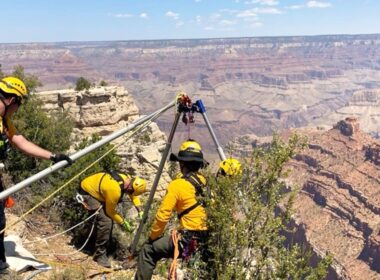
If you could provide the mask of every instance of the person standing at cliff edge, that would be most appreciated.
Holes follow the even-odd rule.
[[[12,115],[18,110],[22,103],[26,98],[28,94],[27,89],[23,81],[15,77],[4,77],[0,82],[0,192],[4,190],[1,178],[1,175],[4,171],[4,165],[1,161],[5,160],[10,143],[20,151],[29,156],[53,161],[55,163],[65,160],[70,164],[72,164],[70,157],[64,154],[55,154],[47,150],[40,147],[27,139],[22,135],[16,132],[16,130],[11,120]],[[6,271],[9,266],[6,261],[4,243],[4,231],[0,235],[0,274]],[[4,214],[5,200],[0,202],[0,231],[4,230],[6,225],[5,212]]]

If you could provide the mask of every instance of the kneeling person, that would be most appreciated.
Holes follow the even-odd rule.
[[[112,231],[113,221],[124,227],[127,232],[132,232],[133,230],[131,225],[127,218],[123,218],[116,210],[117,204],[121,202],[124,193],[127,193],[138,211],[140,216],[142,215],[141,204],[139,197],[146,189],[146,183],[144,179],[138,177],[132,178],[131,176],[115,171],[106,171],[94,174],[82,180],[79,193],[83,196],[83,203],[86,208],[91,211],[96,211],[101,205],[103,206],[96,218],[96,235],[94,259],[98,264],[107,267],[111,267],[107,255],[107,248]]]

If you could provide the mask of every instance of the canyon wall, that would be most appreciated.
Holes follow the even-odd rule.
[[[43,102],[43,109],[52,114],[58,111],[68,111],[75,123],[74,134],[71,136],[77,140],[85,137],[89,137],[94,133],[102,136],[106,136],[114,132],[126,127],[132,122],[141,116],[137,107],[131,95],[123,87],[110,86],[106,87],[97,87],[88,91],[82,91],[78,92],[70,89],[39,92],[38,96]],[[143,131],[127,139],[123,136],[111,142],[116,145],[123,143],[117,149],[117,154],[122,157],[121,169],[129,174],[141,176],[147,180],[149,189],[151,187],[161,158],[161,153],[165,147],[166,137],[164,133],[160,131],[157,125],[153,122]],[[166,167],[160,181],[157,195],[162,196],[170,179]]]
[[[22,64],[30,72],[41,78],[45,89],[51,89],[72,87],[79,76],[86,77],[97,85],[102,79],[112,84],[124,85],[134,97],[141,112],[146,114],[166,104],[173,99],[177,91],[185,90],[194,100],[200,98],[204,101],[208,114],[221,143],[225,144],[238,135],[253,134],[260,136],[271,135],[273,131],[296,127],[313,126],[328,126],[349,115],[354,115],[360,119],[364,131],[377,135],[376,129],[379,122],[378,106],[374,98],[380,88],[380,35],[350,35],[214,39],[92,42],[41,43],[25,44],[0,44],[0,60],[5,71],[10,71],[15,64]],[[216,153],[201,118],[196,118],[195,127],[192,131],[192,138],[202,138],[207,152]],[[168,114],[157,120],[160,127],[168,134],[173,120],[172,114]],[[178,139],[183,140],[187,137],[187,128],[180,125],[178,132]]]

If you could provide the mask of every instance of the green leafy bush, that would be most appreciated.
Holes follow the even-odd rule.
[[[88,90],[90,89],[92,85],[90,81],[89,81],[83,77],[81,77],[76,81],[76,85],[75,90],[77,91]]]
[[[194,279],[219,279],[223,280],[240,279],[322,279],[326,276],[328,267],[331,263],[331,256],[328,256],[319,263],[316,268],[311,267],[310,262],[311,253],[302,249],[299,245],[286,245],[286,239],[283,233],[293,231],[289,224],[292,213],[292,207],[296,192],[287,190],[283,179],[289,173],[284,168],[286,162],[305,146],[306,140],[294,134],[287,143],[275,135],[271,144],[268,148],[255,150],[250,160],[246,162],[243,174],[238,178],[209,178],[213,195],[207,208],[209,228],[211,234],[208,244],[208,254],[205,262],[198,261],[196,270],[189,268]]]

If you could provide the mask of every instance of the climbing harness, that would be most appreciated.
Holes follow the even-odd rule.
[[[125,192],[124,189],[124,182],[123,178],[118,174],[120,173],[114,170],[106,170],[105,174],[102,176],[99,182],[98,189],[99,194],[101,194],[101,184],[103,180],[106,175],[110,175],[119,185],[121,192],[120,198],[119,199],[119,203],[122,202],[123,196]]]
[[[174,249],[173,259],[169,269],[168,278],[170,280],[176,280],[176,269],[178,261],[178,258],[182,258],[183,262],[189,263],[191,259],[199,250],[204,243],[208,236],[208,231],[200,231],[180,230],[178,231],[174,229],[171,233],[171,238],[173,243]]]
[[[199,206],[203,206],[204,207],[206,206],[205,199],[205,195],[203,189],[205,186],[201,181],[197,175],[198,174],[193,173],[189,173],[187,174],[182,176],[182,178],[189,182],[195,189],[196,191],[196,195],[197,199],[196,203],[184,210],[180,213],[178,215],[178,219],[180,219],[185,215],[191,212],[191,211]]]

